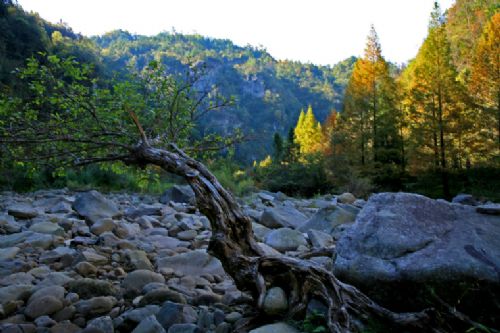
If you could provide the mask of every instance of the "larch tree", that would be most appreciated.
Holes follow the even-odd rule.
[[[305,155],[320,151],[323,140],[321,125],[315,117],[311,106],[309,106],[307,111],[305,114],[302,110],[297,124],[294,130],[295,137],[295,141],[299,146],[299,150],[301,155]]]
[[[450,154],[456,149],[455,153],[459,154],[458,144],[461,140],[461,130],[464,126],[462,117],[464,88],[457,79],[457,72],[452,59],[450,46],[445,29],[445,19],[438,4],[435,2],[429,25],[428,34],[415,59],[406,69],[407,85],[412,106],[409,115],[412,127],[411,138],[417,150],[426,146],[432,147],[433,163],[434,167],[441,171],[444,196],[449,197],[448,173]],[[421,163],[421,160],[414,160],[414,163]],[[415,158],[419,159],[418,153]]]
[[[486,141],[496,141],[496,146],[497,154],[500,147],[500,13],[496,13],[485,26],[475,49],[473,58],[471,79],[469,83],[469,87],[474,99],[482,108],[482,115],[485,127],[491,129],[483,139]],[[491,137],[496,131],[496,140]]]
[[[395,96],[396,84],[390,73],[388,64],[383,57],[379,40],[376,31],[372,25],[367,41],[363,57],[356,61],[353,72],[347,85],[344,102],[345,121],[349,123],[351,140],[354,145],[350,150],[359,152],[358,160],[362,166],[370,162],[382,164],[396,162],[400,159],[397,155],[399,154],[399,142],[397,109]]]

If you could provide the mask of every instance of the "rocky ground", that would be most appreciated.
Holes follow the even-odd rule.
[[[208,255],[206,250],[211,234],[209,221],[195,210],[193,194],[188,187],[176,186],[160,197],[130,194],[101,194],[95,191],[76,193],[65,190],[41,191],[23,195],[5,192],[0,195],[0,332],[131,332],[138,333],[169,332],[232,332],[237,324],[251,309],[252,299],[238,291],[218,260]],[[253,227],[255,236],[267,254],[297,256],[314,249],[337,247],[339,258],[320,256],[309,258],[320,265],[362,285],[368,275],[375,273],[379,279],[407,277],[419,255],[429,257],[431,253],[451,252],[450,258],[438,256],[434,263],[428,264],[424,276],[448,278],[459,273],[468,278],[490,282],[497,287],[500,279],[500,226],[498,205],[491,204],[475,207],[471,197],[458,198],[455,204],[433,200],[411,194],[383,194],[374,196],[367,202],[358,200],[348,193],[308,200],[288,198],[284,195],[261,192],[240,200],[247,214],[254,220]],[[264,311],[269,315],[277,315],[287,309],[287,296],[281,288],[270,286],[264,304]],[[298,331],[287,323],[279,322],[255,329],[254,333]],[[437,217],[431,220],[425,212],[436,211]],[[455,223],[465,218],[473,223]],[[422,280],[422,275],[415,273],[415,280]],[[433,223],[422,224],[422,219]]]

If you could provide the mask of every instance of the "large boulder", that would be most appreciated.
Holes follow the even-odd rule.
[[[73,205],[73,209],[81,216],[85,218],[93,223],[103,218],[111,218],[115,216],[119,215],[119,211],[115,203],[107,199],[100,193],[94,190],[80,193],[76,196],[74,204]]]
[[[160,203],[167,204],[171,201],[178,203],[195,204],[195,194],[189,185],[174,185],[173,187],[167,190],[163,193],[159,199]]]
[[[286,206],[282,206],[270,207],[265,209],[261,216],[259,223],[269,228],[278,228],[285,227],[298,228],[306,222],[307,218],[305,215],[292,206]]]
[[[418,304],[418,299],[431,287],[437,294],[455,303],[459,296],[465,295],[461,300],[461,305],[469,305],[474,308],[490,307],[490,311],[496,307],[487,301],[500,298],[500,221],[498,217],[478,214],[472,206],[453,204],[440,200],[433,200],[417,194],[401,193],[383,193],[372,196],[358,216],[355,223],[340,239],[337,244],[337,257],[334,267],[334,273],[342,280],[354,284],[382,303],[389,303],[399,308]]]

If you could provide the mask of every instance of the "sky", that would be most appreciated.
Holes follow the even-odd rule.
[[[275,59],[287,59],[323,65],[332,65],[348,57],[362,55],[370,25],[374,24],[381,42],[383,54],[388,60],[399,63],[405,62],[415,56],[427,32],[427,27],[434,0],[255,0],[249,1],[231,0],[70,0],[17,0],[25,10],[38,12],[44,19],[53,22],[65,21],[76,32],[85,35],[100,35],[111,30],[122,29],[136,34],[153,35],[163,31],[176,31],[182,33],[197,33],[208,37],[229,39],[239,46],[251,45],[265,48]],[[455,0],[439,0],[443,11],[453,4]]]

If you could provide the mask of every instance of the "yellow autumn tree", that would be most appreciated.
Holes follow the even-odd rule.
[[[500,149],[500,13],[496,13],[485,26],[482,34],[475,49],[472,66],[472,73],[469,85],[470,90],[476,103],[480,105],[482,115],[481,119],[483,123],[485,131],[477,134],[482,135],[482,139],[495,145],[496,141],[496,150]]]
[[[317,152],[321,150],[323,139],[322,127],[315,117],[311,106],[309,106],[307,112],[305,113],[301,111],[297,124],[294,130],[294,134],[295,142],[299,145],[299,149],[300,155],[305,155]]]

